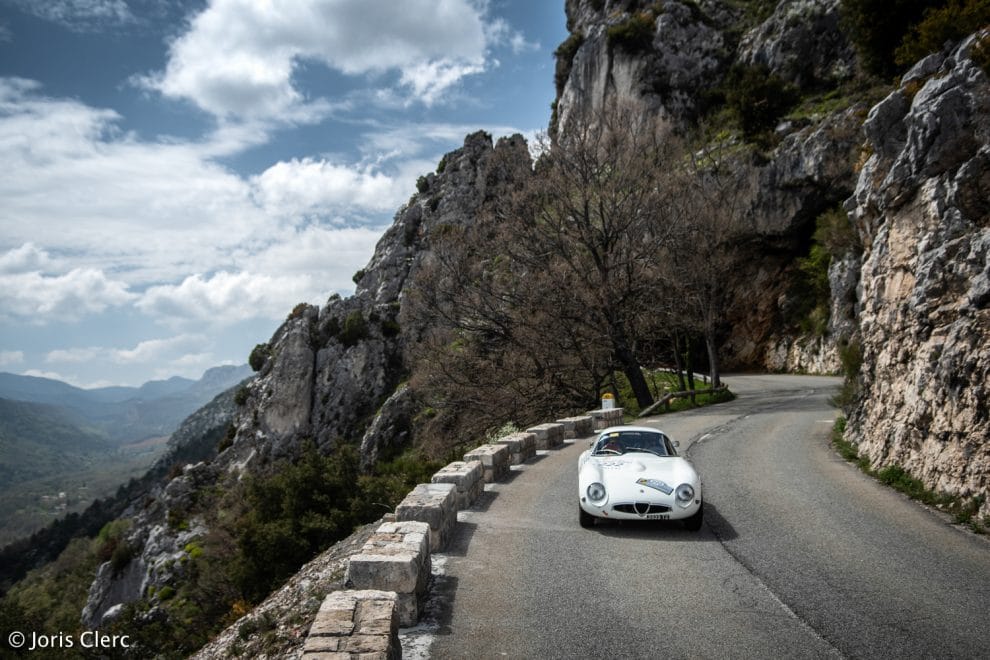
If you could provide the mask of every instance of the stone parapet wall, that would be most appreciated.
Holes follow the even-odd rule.
[[[302,657],[308,660],[356,658],[382,660],[402,658],[397,629],[417,624],[431,575],[432,553],[443,549],[452,537],[457,520],[457,512],[471,506],[484,491],[484,485],[506,479],[510,467],[524,464],[535,457],[537,448],[550,449],[563,446],[564,441],[593,434],[594,417],[590,414],[539,425],[510,435],[467,452],[463,460],[450,463],[431,477],[431,483],[417,485],[396,508],[393,521],[381,524],[360,550],[348,560],[344,582],[350,590],[331,593],[324,602],[307,636]]]
[[[431,477],[431,482],[435,484],[440,483],[453,484],[455,488],[455,503],[458,510],[463,510],[471,505],[483,491],[484,482],[483,475],[484,470],[481,463],[477,461],[466,462],[462,461],[456,461],[449,464],[440,470]]]
[[[510,453],[507,446],[500,444],[496,445],[483,445],[466,453],[463,458],[465,462],[477,461],[482,464],[484,482],[489,483],[497,481],[507,476],[509,467]]]
[[[336,591],[328,595],[321,606],[306,638],[302,656],[303,660],[342,660],[356,658],[367,660],[399,660],[402,656],[398,635],[397,595],[393,592],[375,590]]]
[[[536,448],[540,450],[546,450],[558,447],[563,444],[564,436],[564,425],[557,423],[545,423],[526,429],[526,432],[534,434],[536,438]]]
[[[501,438],[493,442],[494,445],[502,445],[506,446],[509,452],[509,461],[510,465],[519,465],[534,457],[536,450],[536,434],[528,432],[517,432]]]
[[[594,420],[592,416],[588,415],[583,415],[559,419],[555,422],[564,426],[564,438],[569,439],[579,438],[591,435],[594,431]]]
[[[396,608],[400,626],[415,625],[419,612],[419,600],[425,595],[431,570],[430,527],[426,522],[407,521],[382,524],[365,544],[360,553],[350,558],[345,579],[348,586],[355,589],[394,591],[397,595]]]
[[[395,509],[396,522],[415,521],[428,523],[430,531],[430,551],[435,552],[445,547],[450,538],[456,523],[457,505],[456,485],[449,483],[418,484]]]
[[[598,431],[612,426],[621,425],[623,422],[623,408],[613,408],[611,409],[600,409],[589,411],[587,414],[593,418],[593,430]]]

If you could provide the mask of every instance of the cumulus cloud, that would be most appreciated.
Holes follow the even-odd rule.
[[[0,274],[8,279],[0,298],[20,315],[63,311],[83,282],[92,286],[93,300],[78,309],[78,313],[97,311],[129,301],[129,292],[165,282],[178,282],[192,274],[253,269],[253,277],[261,276],[250,257],[295,236],[306,227],[319,223],[351,240],[346,226],[396,209],[414,190],[415,177],[436,164],[392,156],[381,162],[335,162],[325,158],[302,158],[277,163],[255,177],[242,177],[216,162],[215,157],[251,140],[253,133],[230,129],[203,142],[143,142],[117,130],[117,113],[92,108],[76,101],[45,98],[34,81],[0,78],[0,153],[4,154],[5,174],[0,180],[0,223],[5,229],[0,241]],[[366,260],[374,241],[361,233]],[[270,263],[272,275],[283,271],[284,265]],[[33,305],[31,299],[37,295],[48,303]],[[19,294],[12,286],[26,287]],[[290,291],[312,288],[309,284]]]
[[[130,292],[125,284],[109,279],[101,270],[76,268],[62,275],[47,276],[39,272],[0,274],[0,307],[5,315],[19,317],[30,322],[43,323],[54,318],[69,322],[76,321],[90,314],[100,313],[111,307],[122,306],[134,300],[137,296]]]
[[[194,333],[144,340],[129,348],[104,347],[100,346],[78,347],[51,350],[45,355],[44,364],[66,366],[70,365],[109,364],[131,367],[141,365],[152,368],[154,373],[167,377],[180,373],[192,377],[198,377],[205,369],[221,364],[212,351],[213,345],[208,337]],[[78,382],[78,378],[69,375],[69,381],[62,377],[57,378],[68,382]],[[60,375],[48,371],[45,377],[55,377]],[[223,363],[233,363],[228,360]]]
[[[200,335],[190,334],[184,334],[168,338],[145,340],[130,349],[110,349],[109,354],[112,361],[119,364],[146,363],[160,361],[172,356],[202,347],[207,338]]]
[[[272,3],[249,0],[214,0],[190,21],[190,29],[171,44],[165,70],[140,79],[141,84],[174,99],[185,99],[219,118],[274,118],[293,121],[318,121],[330,110],[325,99],[308,99],[292,78],[300,63],[316,62],[349,75],[379,75],[393,70],[401,75],[401,84],[426,103],[432,103],[464,77],[485,70],[487,50],[492,32],[486,27],[484,9],[467,0],[405,0],[399,4],[390,0],[301,0],[290,3]]]
[[[176,285],[160,285],[149,288],[135,305],[144,312],[172,325],[180,325],[186,322],[210,325],[225,325],[256,317],[283,318],[296,302],[314,299],[316,286],[311,277],[304,275],[277,275],[257,274],[245,271],[234,273],[222,271],[210,276],[192,275]]]
[[[294,215],[310,215],[325,209],[386,211],[393,210],[410,195],[411,181],[399,180],[369,166],[350,167],[322,160],[304,158],[278,162],[251,180],[255,198],[263,208],[270,212]]]
[[[51,269],[53,263],[48,253],[40,248],[29,242],[0,255],[0,274],[12,274]]]

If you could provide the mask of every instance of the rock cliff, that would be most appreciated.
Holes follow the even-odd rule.
[[[949,53],[928,56],[903,76],[900,87],[872,109],[864,126],[870,156],[861,171],[854,195],[846,203],[865,247],[859,281],[859,334],[862,350],[859,402],[850,418],[848,435],[875,467],[899,465],[933,489],[967,497],[984,496],[982,515],[990,514],[990,442],[990,264],[990,78],[970,57],[980,36],[975,34]]]
[[[394,223],[379,242],[367,268],[356,274],[357,292],[346,300],[335,295],[322,307],[298,304],[269,340],[255,348],[250,359],[259,373],[225,398],[223,406],[200,410],[173,438],[171,456],[183,458],[184,467],[132,505],[124,515],[133,521],[125,542],[133,555],[123,568],[110,562],[102,565],[91,587],[82,621],[95,629],[116,616],[123,605],[182,582],[190,543],[207,533],[203,520],[192,512],[210,489],[243,476],[265,474],[278,459],[298,457],[304,441],[312,440],[323,453],[331,453],[339,442],[359,443],[362,463],[366,468],[384,453],[393,454],[409,443],[408,422],[414,411],[408,388],[400,384],[408,377],[406,350],[423,329],[399,326],[407,283],[430,257],[431,235],[447,226],[471,222],[484,201],[505,193],[518,177],[528,176],[532,167],[528,147],[521,136],[500,139],[494,147],[490,135],[480,132],[467,136],[463,147],[446,155],[437,170],[419,179],[418,192],[397,212]]]
[[[850,79],[855,71],[855,55],[839,26],[839,0],[783,0],[763,22],[733,4],[710,1],[677,2],[567,0],[566,9],[571,37],[558,49],[556,129],[565,132],[571,117],[615,101],[661,117],[676,129],[703,116],[714,92],[734,67],[760,65],[802,91],[828,88]],[[868,106],[854,103],[831,112],[811,112],[777,126],[777,145],[751,159],[752,191],[748,204],[752,230],[738,249],[739,270],[727,280],[734,302],[726,318],[723,359],[726,367],[835,373],[840,369],[834,339],[848,333],[850,310],[834,308],[826,336],[801,336],[787,325],[786,310],[807,292],[794,290],[796,259],[807,253],[817,215],[847,199],[855,186],[854,166],[861,142],[859,131]],[[836,265],[833,280],[840,286],[849,268]],[[837,292],[836,300],[848,298],[847,292]]]

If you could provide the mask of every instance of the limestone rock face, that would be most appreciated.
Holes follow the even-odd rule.
[[[931,488],[964,496],[985,495],[990,487],[990,268],[990,84],[986,73],[969,58],[975,35],[947,55],[929,56],[904,76],[901,86],[871,111],[864,129],[873,153],[861,172],[855,192],[847,204],[865,246],[860,281],[860,332],[863,360],[860,401],[850,417],[848,435],[875,467],[899,464]],[[990,513],[990,502],[984,502],[982,514]]]
[[[794,267],[794,255],[799,253],[801,240],[811,234],[815,217],[839,203],[853,190],[855,180],[852,169],[860,143],[860,126],[866,107],[858,105],[792,132],[783,139],[766,163],[754,169],[753,194],[749,215],[752,219],[752,235],[748,245],[742,249],[740,272],[731,281],[734,304],[729,308],[728,321],[731,329],[724,345],[725,368],[759,368],[775,371],[789,370],[816,373],[836,373],[839,369],[834,340],[848,332],[850,310],[843,308],[840,314],[831,314],[828,336],[824,341],[781,334],[781,311],[789,305],[788,275]],[[839,276],[841,265],[836,267],[835,287],[849,282]],[[834,293],[832,298],[849,299],[849,292]]]
[[[747,31],[735,44],[743,11],[727,3],[710,0],[694,3],[671,1],[658,4],[645,0],[568,0],[566,6],[570,33],[581,37],[570,61],[558,61],[558,74],[566,74],[557,100],[556,131],[566,133],[571,118],[613,102],[660,119],[676,127],[698,116],[707,100],[701,91],[717,88],[733,63],[766,64],[776,75],[801,86],[831,85],[851,75],[855,55],[838,28],[838,0],[784,0],[769,19]],[[784,123],[778,129],[780,143],[753,168],[752,197],[748,204],[753,233],[740,244],[739,269],[728,282],[734,303],[726,318],[727,333],[722,358],[726,369],[798,370],[834,374],[839,368],[834,341],[848,327],[831,328],[825,340],[795,337],[783,320],[783,310],[793,303],[791,289],[796,257],[806,252],[816,216],[846,199],[855,187],[854,167],[862,141],[860,129],[868,107],[861,104],[832,113]],[[653,33],[649,44],[631,49],[609,38],[609,32],[635,19],[652,21]],[[850,309],[835,318],[848,325]]]
[[[739,61],[748,64],[762,64],[782,79],[803,88],[823,84],[834,84],[851,78],[855,69],[855,52],[839,26],[839,0],[785,0],[780,2],[770,18],[744,36],[739,45]]]
[[[222,405],[192,415],[196,430],[177,431],[174,458],[213,459],[187,466],[127,512],[133,523],[127,541],[135,557],[122,569],[114,570],[109,562],[102,566],[90,589],[84,620],[95,628],[120,605],[181,584],[183,560],[192,543],[207,532],[201,521],[190,515],[197,494],[225,481],[263,473],[278,459],[297,457],[304,442],[312,440],[323,453],[331,453],[340,441],[361,442],[361,465],[369,468],[382,453],[401,448],[410,441],[410,421],[414,413],[407,390],[398,384],[408,376],[404,350],[424,329],[400,324],[406,284],[430,257],[431,236],[449,225],[472,223],[484,201],[504,193],[520,177],[530,176],[532,165],[527,145],[521,135],[502,139],[494,146],[490,135],[480,132],[467,136],[463,147],[447,154],[437,172],[424,176],[409,203],[397,212],[395,222],[379,242],[367,268],[358,275],[356,295],[346,299],[333,295],[322,308],[300,303],[258,352],[258,375],[225,398]]]
[[[568,1],[566,6],[570,30],[585,37],[571,63],[568,76],[557,104],[559,129],[566,132],[571,115],[597,111],[610,102],[618,102],[676,123],[697,113],[699,99],[698,91],[711,83],[723,66],[725,41],[721,31],[702,15],[697,8],[672,0],[663,4],[663,11],[654,17],[648,13],[654,4],[649,2],[610,2],[597,12],[589,1]],[[633,52],[609,39],[608,30],[639,15],[652,17],[654,30],[651,49]]]

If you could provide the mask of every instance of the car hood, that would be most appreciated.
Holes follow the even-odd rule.
[[[646,478],[662,480],[672,487],[684,483],[697,484],[698,476],[691,463],[681,457],[659,457],[639,452],[618,456],[591,456],[589,452],[581,458],[580,474],[582,482],[600,481],[607,486],[613,480],[627,481],[631,479]]]

